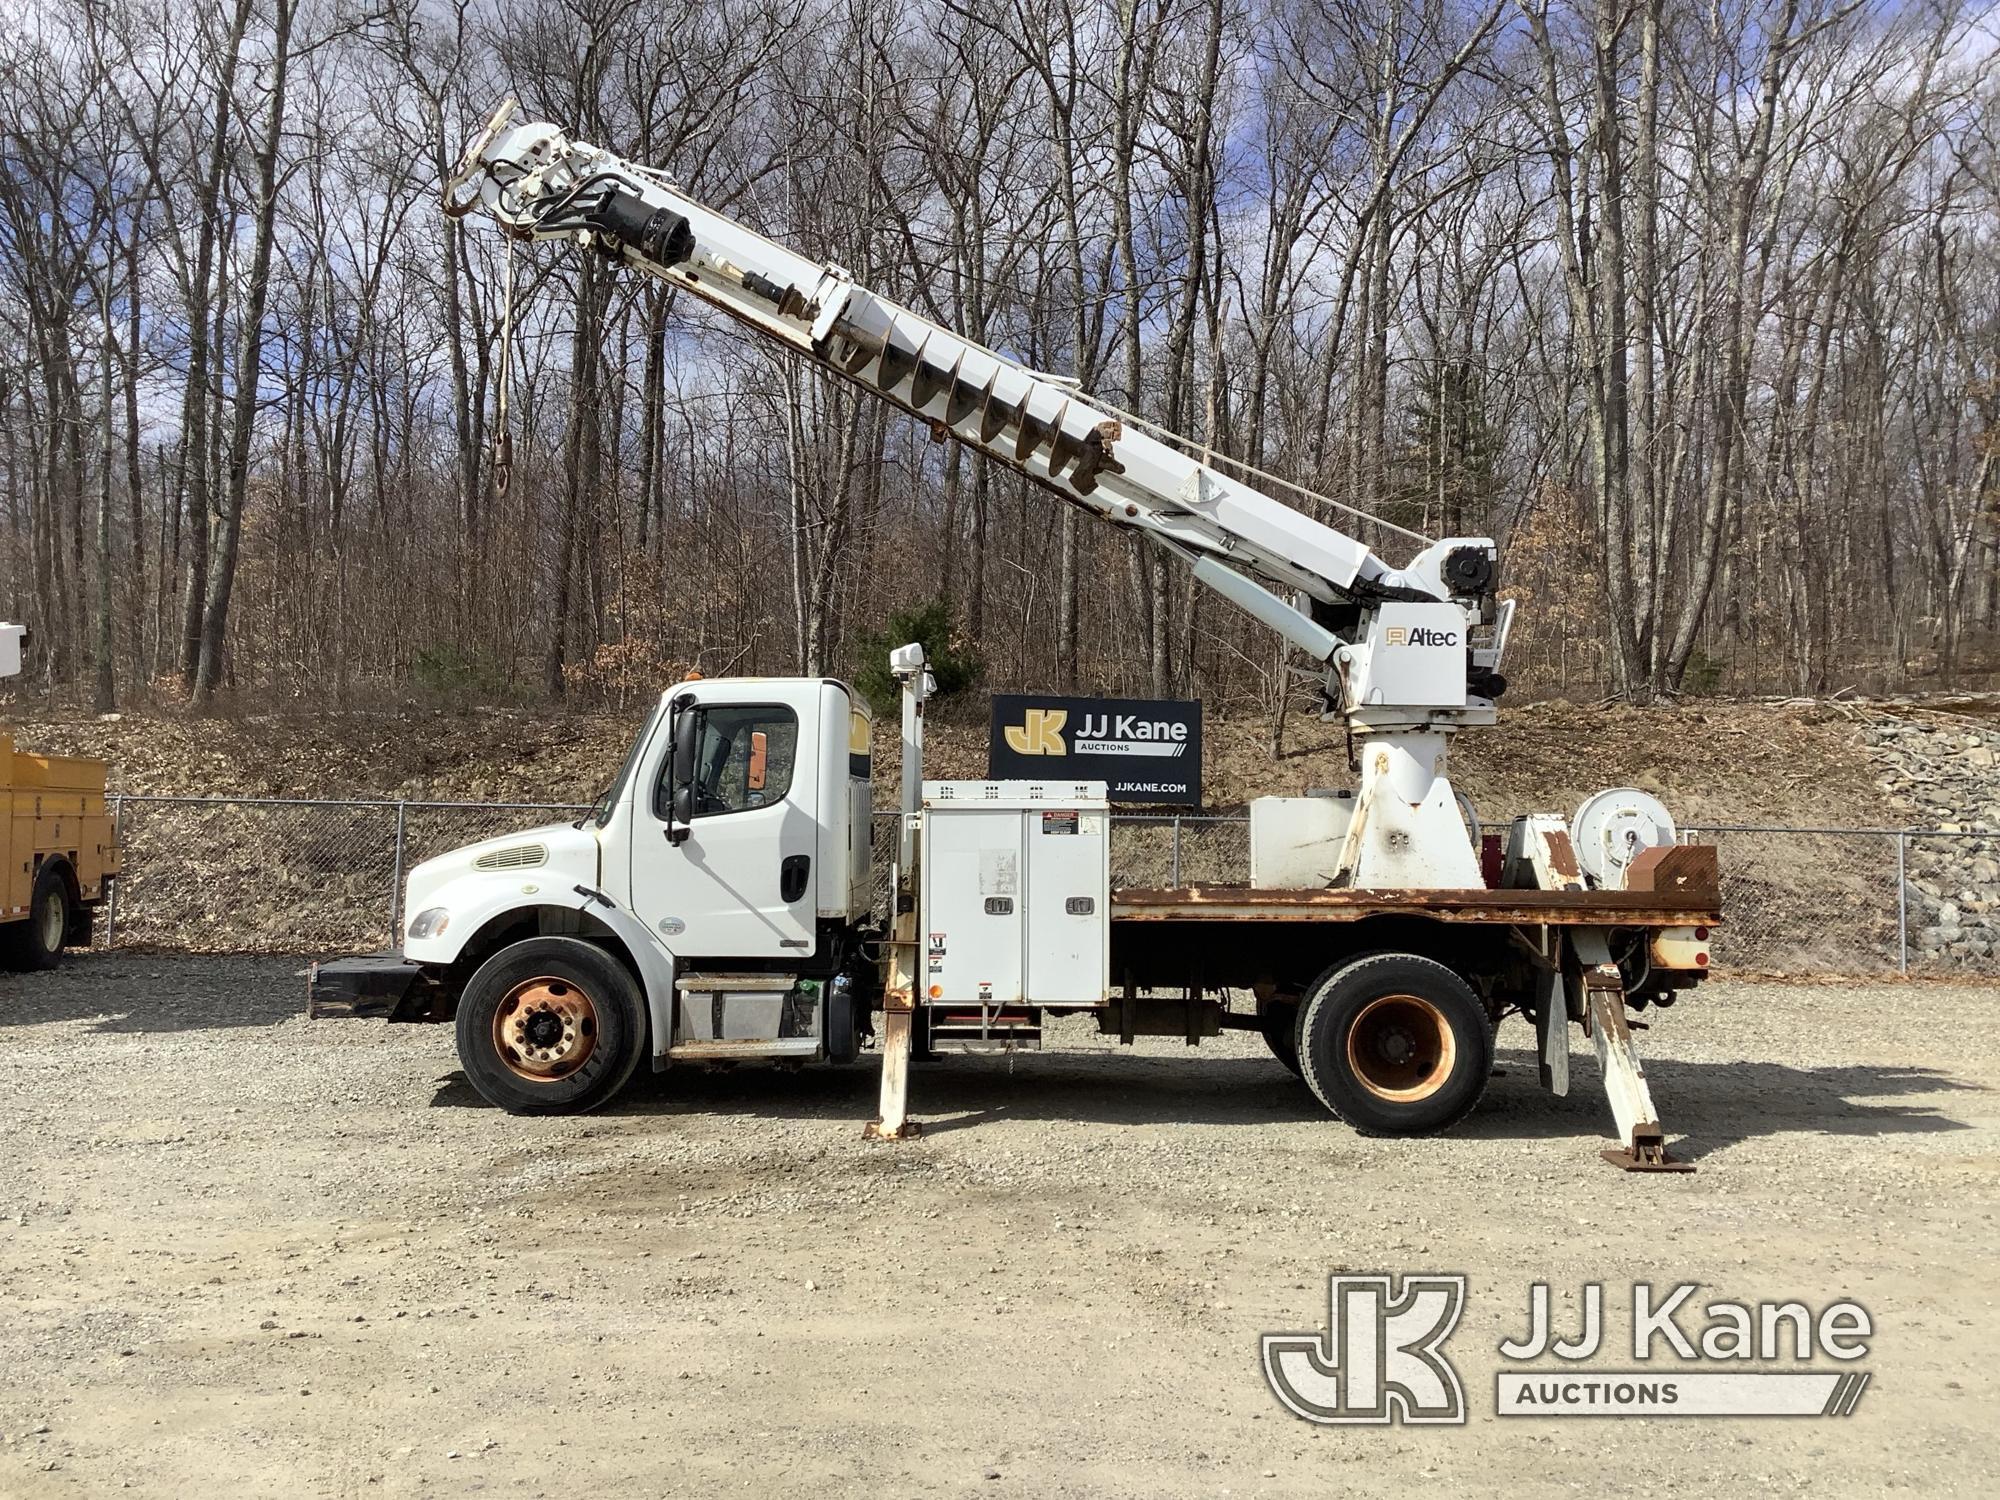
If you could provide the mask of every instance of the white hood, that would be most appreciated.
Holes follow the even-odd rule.
[[[445,885],[471,874],[510,880],[516,877],[568,895],[577,883],[593,887],[599,883],[599,844],[595,827],[556,823],[468,844],[414,866],[408,876],[405,897],[406,921],[434,903],[432,899]]]

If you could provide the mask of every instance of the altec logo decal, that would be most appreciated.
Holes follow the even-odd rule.
[[[1857,1408],[1872,1376],[1859,1369],[1801,1368],[1817,1356],[1848,1363],[1865,1357],[1874,1326],[1866,1309],[1851,1301],[1833,1302],[1817,1313],[1802,1301],[1707,1302],[1698,1327],[1690,1304],[1699,1287],[1683,1283],[1660,1295],[1646,1282],[1631,1287],[1630,1352],[1639,1369],[1580,1367],[1604,1348],[1603,1284],[1583,1284],[1575,1337],[1557,1337],[1546,1282],[1530,1287],[1527,1334],[1497,1345],[1503,1365],[1495,1380],[1495,1413],[1500,1416],[1848,1416]],[[1298,1417],[1320,1424],[1464,1424],[1467,1409],[1459,1376],[1442,1349],[1463,1311],[1467,1278],[1461,1275],[1407,1275],[1397,1288],[1389,1275],[1330,1276],[1326,1334],[1265,1334],[1261,1346],[1264,1377],[1279,1401]]]
[[[1025,712],[1023,725],[1006,725],[1004,732],[1006,743],[1016,754],[1066,756],[1067,748],[1060,734],[1068,719],[1068,710],[1031,708]]]
[[[1385,629],[1385,643],[1390,646],[1452,647],[1458,644],[1457,632],[1421,626],[1415,627],[1390,626]]]

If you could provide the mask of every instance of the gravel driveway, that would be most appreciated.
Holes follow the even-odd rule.
[[[1540,1094],[1515,1021],[1484,1106],[1449,1139],[1362,1140],[1334,1122],[1244,1033],[1194,1052],[1157,1040],[1126,1051],[1080,1035],[1041,1055],[944,1059],[916,1070],[911,1101],[930,1133],[898,1147],[863,1144],[875,1069],[644,1076],[609,1112],[573,1120],[515,1120],[484,1106],[459,1076],[448,1030],[303,1020],[301,962],[115,955],[0,981],[0,1125],[11,1148],[0,1205],[0,1496],[438,1494],[1305,1495],[1493,1491],[1623,1494],[1995,1492],[1996,1140],[2000,989],[1713,983],[1640,1036],[1656,1096],[1694,1176],[1626,1177],[1597,1160],[1609,1123],[1587,1061],[1568,1101]],[[1581,1282],[1603,1280],[1613,1313],[1604,1368],[1630,1368],[1622,1318],[1635,1277],[1739,1299],[1860,1300],[1875,1316],[1871,1389],[1852,1418],[1802,1421],[1522,1420],[1492,1417],[1496,1343],[1523,1330],[1529,1282],[1549,1280],[1570,1328]],[[1323,1325],[1329,1271],[1466,1271],[1469,1306],[1449,1345],[1473,1410],[1466,1428],[1318,1428],[1286,1415],[1261,1380],[1258,1334]]]

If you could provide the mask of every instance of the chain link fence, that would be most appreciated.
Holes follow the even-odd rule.
[[[102,927],[105,944],[188,951],[285,953],[381,950],[398,941],[404,873],[418,862],[468,843],[583,814],[581,805],[549,804],[196,798],[118,795],[111,798],[125,862]],[[2000,835],[1951,831],[1728,826],[1686,828],[1682,837],[1719,847],[1725,920],[1713,940],[1717,967],[1759,972],[1984,975],[2000,972]],[[1241,884],[1249,878],[1249,829],[1244,814],[1117,814],[1112,819],[1113,886]],[[886,905],[886,872],[893,857],[896,813],[876,813],[877,905]]]
[[[1718,826],[1685,828],[1683,840],[1716,845],[1721,869],[1724,920],[1712,945],[1717,966],[1765,972],[1884,974],[1990,977],[2000,973],[2000,835],[1952,830],[1841,829],[1813,827]]]
[[[580,807],[535,804],[196,798],[120,795],[110,798],[124,862],[105,916],[106,943],[208,952],[372,951],[396,945],[404,871],[418,862],[465,844],[584,812]]]

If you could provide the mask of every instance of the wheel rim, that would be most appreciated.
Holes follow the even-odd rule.
[[[45,951],[54,952],[62,946],[66,923],[65,903],[59,891],[51,890],[43,899],[35,917],[42,946]]]
[[[1351,1074],[1369,1093],[1388,1102],[1406,1103],[1420,1101],[1437,1093],[1451,1074],[1456,1055],[1455,1035],[1440,1007],[1417,995],[1395,994],[1376,998],[1362,1008],[1347,1032],[1346,1054]]]
[[[573,1075],[595,1051],[599,1034],[597,1011],[589,994],[570,980],[552,976],[542,976],[522,981],[507,992],[496,1009],[492,1028],[494,1048],[505,1066],[516,1076],[531,1083],[551,1084]]]

